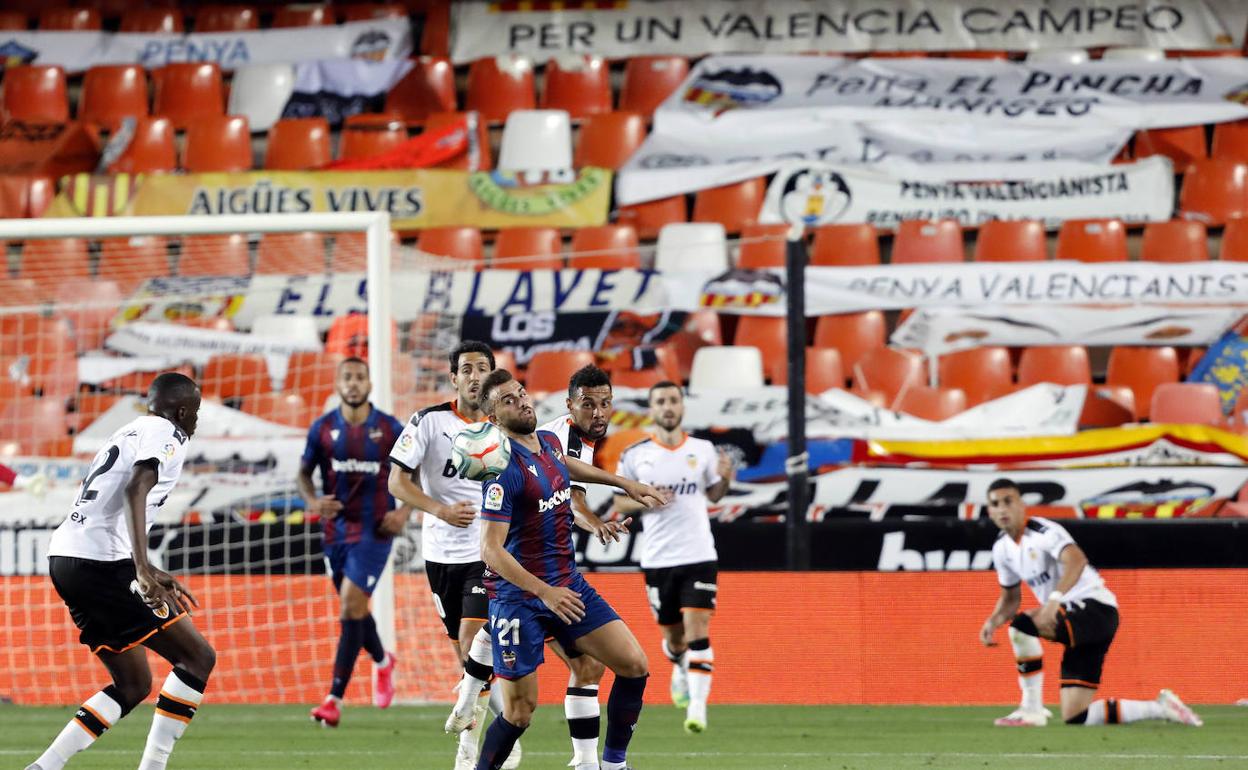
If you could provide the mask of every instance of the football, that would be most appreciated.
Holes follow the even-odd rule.
[[[463,477],[477,481],[488,481],[498,476],[507,466],[511,457],[510,441],[498,426],[489,422],[473,423],[459,432],[452,441],[453,455],[456,470]]]

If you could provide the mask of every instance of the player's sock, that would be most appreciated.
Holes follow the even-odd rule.
[[[642,710],[644,693],[648,676],[636,677],[622,677],[617,675],[608,699],[607,710],[607,726],[602,761],[603,770],[614,768],[618,770],[624,767],[627,749]]]
[[[492,640],[488,632],[483,626],[474,637],[469,650],[468,656],[464,661],[464,675],[460,683],[457,700],[454,711],[460,714],[467,714],[476,704],[478,697],[487,686],[493,673]]]
[[[708,638],[690,640],[688,647],[688,672],[690,676],[688,681],[690,702],[687,714],[690,719],[700,721],[705,727],[706,716],[706,708],[712,681],[714,655]]]
[[[480,752],[476,770],[498,770],[511,752],[514,746],[526,728],[514,726],[500,714],[492,723],[486,733],[485,740]]]
[[[197,711],[207,684],[186,671],[175,666],[163,684],[156,703],[156,709],[144,752],[138,770],[164,770],[175,743],[182,735]]]
[[[360,651],[363,643],[364,625],[361,620],[343,618],[340,622],[341,630],[333,670],[333,675],[330,694],[335,697],[341,699],[344,695],[351,678]]]
[[[376,664],[383,664],[386,660],[386,651],[378,633],[374,618],[370,613],[361,620],[363,633],[362,640],[362,645]]]
[[[1165,718],[1165,713],[1161,704],[1154,700],[1133,700],[1109,698],[1094,700],[1085,711],[1066,721],[1071,724],[1084,724],[1089,726],[1127,723],[1148,720],[1160,720]]]
[[[1038,637],[1012,627],[1007,631],[1016,658],[1021,698],[1020,708],[1027,711],[1039,711],[1043,709],[1043,650]]]
[[[61,770],[72,756],[86,749],[106,731],[130,711],[122,705],[122,699],[114,686],[110,685],[89,698],[79,708],[72,719],[35,763],[43,770]]]
[[[587,761],[591,757],[597,760],[600,731],[600,706],[598,698],[599,688],[597,684],[578,686],[572,686],[571,678],[565,696],[565,712],[575,757],[579,760]]]

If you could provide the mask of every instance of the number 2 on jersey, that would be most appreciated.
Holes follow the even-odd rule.
[[[508,619],[494,617],[493,624],[497,631],[496,638],[500,647],[505,647],[513,645],[518,645],[520,642],[520,621],[518,618]]]
[[[98,476],[110,470],[116,462],[120,453],[120,448],[115,445],[109,447],[101,464],[91,470],[84,480],[82,490],[76,503],[80,504],[93,500],[98,496],[98,491],[90,489],[91,485]]]

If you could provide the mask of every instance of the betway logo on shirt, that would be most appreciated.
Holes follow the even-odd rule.
[[[539,501],[539,513],[545,513],[552,510],[560,505],[568,502],[571,498],[571,489],[566,487],[557,491],[551,496]]]
[[[336,473],[360,473],[379,474],[381,470],[381,463],[378,461],[361,460],[353,458],[343,460],[333,459],[331,462],[331,468]]]

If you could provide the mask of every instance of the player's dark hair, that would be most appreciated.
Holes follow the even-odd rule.
[[[199,391],[198,385],[189,377],[178,372],[166,372],[157,376],[152,382],[149,388],[148,397],[150,403],[163,406],[167,405],[175,407],[198,395]]]
[[[368,366],[367,361],[357,356],[351,356],[340,361],[338,365],[339,371],[343,367],[349,364],[356,364],[363,365],[367,370]]]
[[[683,393],[683,388],[677,383],[668,380],[664,380],[652,385],[649,389],[647,399],[647,403],[651,400],[655,391],[658,390],[670,388],[675,388]]]
[[[1008,478],[1003,477],[995,480],[989,485],[987,492],[990,493],[994,491],[1005,489],[1013,489],[1021,494],[1021,489],[1014,481]]]
[[[481,397],[481,404],[488,404],[493,390],[515,379],[511,372],[505,369],[495,369],[486,376],[480,387]]]
[[[457,373],[460,356],[467,353],[478,353],[486,356],[491,370],[495,370],[496,364],[494,354],[491,348],[483,342],[472,340],[462,340],[449,352],[450,373]]]
[[[579,368],[569,379],[568,398],[575,398],[576,391],[580,389],[605,386],[610,387],[611,383],[609,373],[592,364]]]

